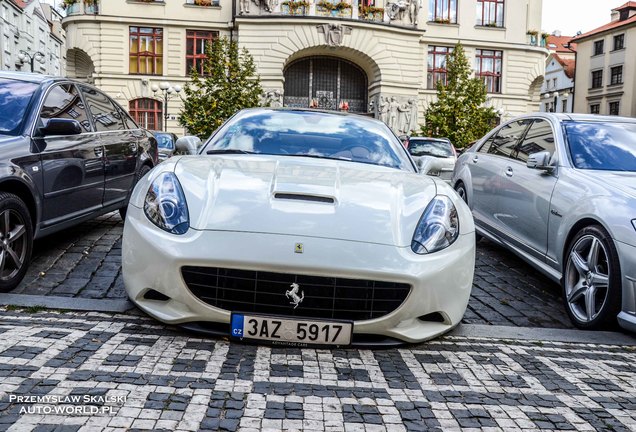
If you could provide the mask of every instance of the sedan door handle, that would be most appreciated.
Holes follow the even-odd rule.
[[[505,172],[506,176],[511,177],[513,176],[513,169],[511,167],[507,167],[506,171]]]
[[[477,163],[479,158],[478,158],[477,154],[476,156],[474,156],[473,160],[472,158],[473,163]]]
[[[95,156],[99,158],[103,157],[104,151],[103,152],[103,147],[100,146],[95,148],[94,151]]]

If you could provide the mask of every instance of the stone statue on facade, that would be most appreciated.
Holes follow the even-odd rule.
[[[379,99],[378,114],[378,118],[386,124],[388,124],[389,102],[382,96],[381,95]]]
[[[413,26],[417,26],[419,12],[421,7],[420,4],[420,0],[398,0],[394,2],[388,2],[386,6],[387,15],[390,21],[404,21],[405,17],[408,16],[410,22]]]
[[[272,12],[274,7],[273,2],[275,0],[253,0],[256,5],[259,6],[259,9],[263,9],[268,12]]]
[[[400,104],[397,100],[395,96],[392,96],[388,104],[388,125],[392,130],[397,131],[399,126],[400,108]]]
[[[239,0],[239,14],[241,15],[250,13],[250,0]]]
[[[283,93],[278,89],[270,89],[266,90],[262,96],[261,105],[275,108],[279,108],[283,106]]]
[[[344,35],[351,34],[352,27],[348,26],[339,24],[321,24],[317,26],[317,28],[319,33],[323,33],[325,38],[325,42],[328,46],[332,46],[336,47],[341,45],[343,41]]]

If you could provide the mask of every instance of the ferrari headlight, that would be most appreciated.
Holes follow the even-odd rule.
[[[145,198],[144,205],[144,213],[153,224],[162,229],[173,234],[183,234],[187,232],[189,228],[189,215],[186,200],[181,186],[176,176],[173,173],[167,172],[161,174],[154,180],[149,189]]]
[[[429,204],[426,208],[418,224],[413,237],[411,247],[414,252],[418,254],[426,254],[436,252],[450,246],[457,238],[459,234],[459,220],[456,208],[449,197],[442,195],[437,195]]]

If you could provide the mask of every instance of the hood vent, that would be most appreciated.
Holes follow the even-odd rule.
[[[315,202],[326,203],[330,204],[334,204],[335,202],[334,198],[321,196],[303,194],[289,193],[275,193],[274,198],[277,199],[293,200]]]

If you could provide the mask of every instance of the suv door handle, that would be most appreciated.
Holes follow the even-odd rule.
[[[478,155],[475,155],[472,160],[474,162],[472,163],[477,163],[479,158]]]
[[[506,176],[511,177],[513,176],[513,169],[511,167],[507,167],[506,171],[505,172]]]
[[[96,157],[101,158],[103,157],[104,151],[102,146],[101,146],[94,148],[94,153]]]

